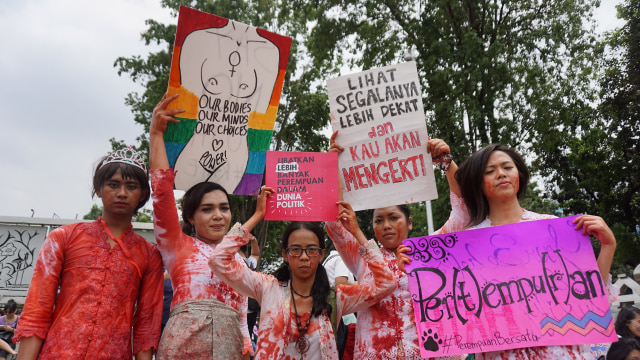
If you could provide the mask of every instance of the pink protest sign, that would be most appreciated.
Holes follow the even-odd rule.
[[[412,294],[422,358],[540,346],[586,344],[615,341],[616,337],[604,282],[600,276],[589,237],[574,229],[573,217],[541,220],[404,240],[404,244],[413,250],[408,254],[413,260],[408,267],[409,287]]]
[[[339,198],[338,191],[338,160],[337,153],[289,152],[267,151],[266,160],[266,166],[265,185],[273,188],[277,192],[267,200],[267,211],[264,220],[332,221],[336,220],[338,208],[336,204]]]

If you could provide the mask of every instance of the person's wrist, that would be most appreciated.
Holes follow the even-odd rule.
[[[152,136],[150,135],[157,136],[163,136],[163,132],[159,130],[155,130],[153,129],[149,131],[149,135]]]
[[[453,159],[452,155],[449,153],[444,153],[434,158],[432,158],[434,165],[440,169],[440,170],[445,171],[445,172],[449,170],[451,163]]]

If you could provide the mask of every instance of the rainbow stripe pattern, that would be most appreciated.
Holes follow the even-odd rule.
[[[170,166],[173,170],[178,157],[194,133],[198,120],[198,108],[199,97],[181,85],[180,76],[180,53],[185,39],[188,34],[199,29],[221,27],[228,23],[228,19],[186,7],[181,6],[172,59],[167,95],[180,94],[167,108],[172,109],[187,109],[175,118],[181,121],[177,123],[169,123],[164,135],[165,145]],[[261,29],[257,29],[258,33],[275,44],[280,52],[280,60],[276,82],[272,92],[266,113],[259,113],[255,111],[249,114],[249,118],[247,126],[247,139],[249,155],[246,169],[240,182],[232,193],[238,195],[258,195],[266,163],[266,152],[269,148],[285,76],[292,39],[288,37],[277,34]],[[183,26],[182,18],[187,19]]]
[[[564,336],[568,331],[574,331],[584,336],[594,330],[607,336],[611,334],[614,329],[614,326],[611,311],[607,310],[603,315],[599,315],[589,310],[580,320],[571,314],[565,316],[559,320],[555,320],[547,315],[540,323],[542,333],[544,336],[547,332],[554,331]]]

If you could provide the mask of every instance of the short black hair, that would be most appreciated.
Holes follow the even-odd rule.
[[[192,219],[196,211],[200,205],[204,196],[208,193],[218,190],[224,193],[230,206],[231,206],[229,195],[223,186],[214,182],[202,182],[193,186],[185,192],[181,202],[182,206],[182,216],[183,220],[182,229],[185,234],[192,236],[195,234],[195,227],[191,224],[190,219]]]
[[[397,207],[404,215],[407,222],[408,224],[410,216],[410,208],[405,204],[401,204],[397,205],[392,205]],[[378,208],[374,209],[371,209],[370,212],[371,217],[373,220],[374,213]]]
[[[17,310],[17,304],[14,299],[9,299],[5,305],[4,306],[4,311],[7,313],[15,313]]]
[[[109,180],[120,168],[122,179],[130,179],[138,181],[142,189],[144,196],[134,210],[134,215],[137,215],[138,210],[144,206],[149,199],[151,191],[147,172],[136,166],[130,164],[119,162],[112,162],[105,164],[103,164],[106,158],[104,156],[99,162],[94,171],[92,197],[99,193],[107,180]]]
[[[479,150],[473,154],[462,163],[456,173],[455,178],[460,187],[462,197],[468,209],[470,217],[467,227],[475,226],[485,220],[490,211],[488,202],[483,190],[484,172],[489,158],[494,151],[500,151],[506,153],[513,161],[519,173],[519,188],[517,194],[517,198],[522,198],[526,193],[530,176],[529,171],[523,158],[513,149],[507,146],[499,144],[491,144]]]

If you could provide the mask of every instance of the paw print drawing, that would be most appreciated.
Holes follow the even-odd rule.
[[[434,351],[434,352],[439,350],[439,345],[442,345],[442,339],[439,339],[438,333],[434,333],[432,329],[430,329],[426,332],[423,332],[423,336],[422,338],[424,345],[424,349],[428,351]]]

